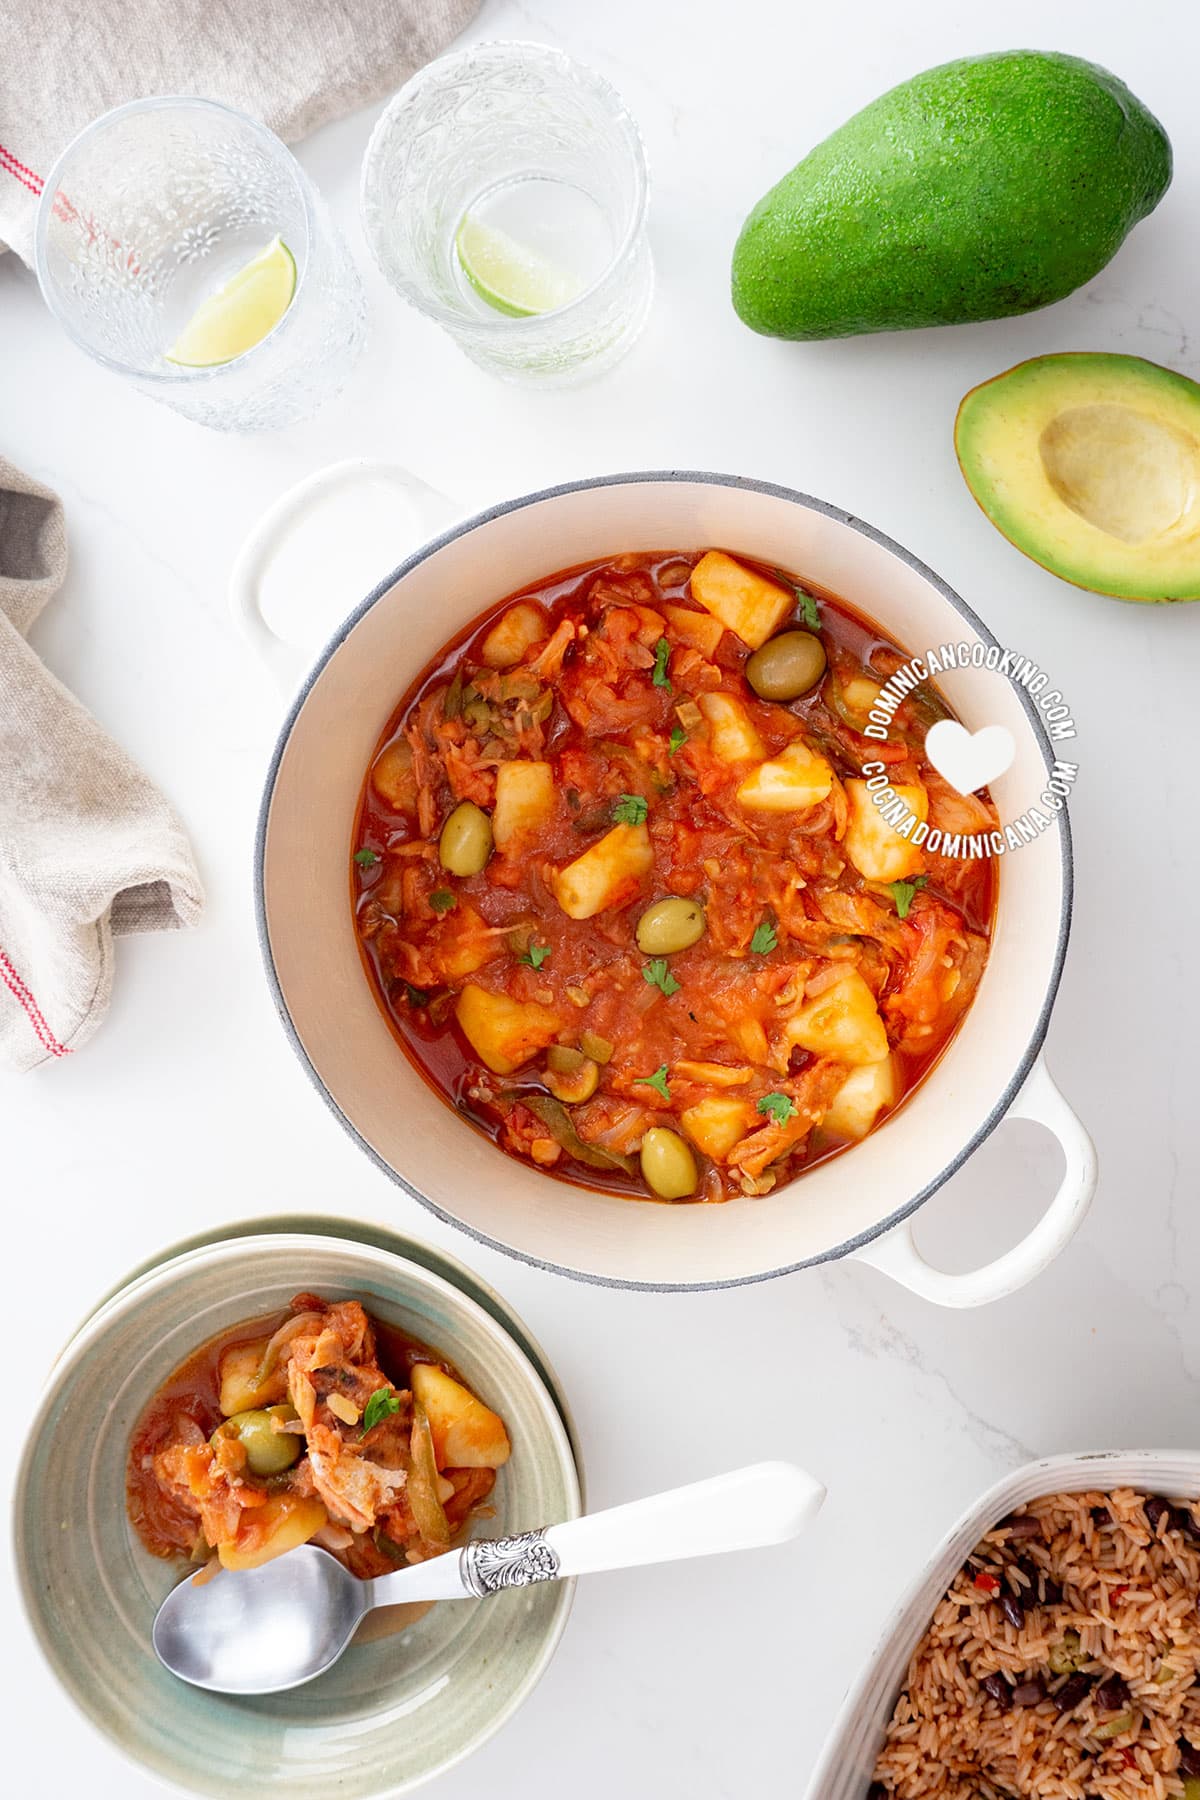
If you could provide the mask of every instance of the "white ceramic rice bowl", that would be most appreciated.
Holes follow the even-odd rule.
[[[1028,1463],[996,1483],[961,1516],[894,1612],[864,1670],[846,1698],[812,1775],[805,1800],[864,1800],[891,1715],[913,1653],[956,1572],[983,1535],[1016,1508],[1036,1498],[1054,1493],[1129,1487],[1179,1498],[1200,1499],[1200,1452],[1129,1450],[1065,1454]]]

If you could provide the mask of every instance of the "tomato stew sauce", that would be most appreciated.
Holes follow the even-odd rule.
[[[331,1304],[304,1294],[287,1311],[240,1323],[201,1345],[168,1378],[147,1403],[131,1435],[126,1470],[127,1514],[143,1545],[156,1557],[206,1562],[216,1550],[227,1567],[250,1567],[314,1537],[356,1575],[368,1579],[445,1549],[493,1488],[496,1467],[510,1452],[502,1421],[474,1397],[445,1358],[351,1303]],[[428,1473],[437,1490],[432,1534],[414,1496],[414,1368],[430,1378],[423,1389],[436,1470]],[[291,1446],[272,1458],[274,1472],[256,1466],[230,1434],[246,1418],[268,1426],[269,1415],[241,1408],[273,1408],[291,1421],[284,1436],[268,1433],[268,1447]],[[281,1350],[266,1381],[252,1375],[270,1343],[279,1341]],[[378,1390],[387,1400],[373,1412],[362,1403]],[[303,1422],[288,1397],[305,1408]]]
[[[986,958],[996,893],[991,859],[923,852],[881,820],[861,774],[865,762],[880,766],[915,818],[952,835],[984,833],[997,823],[989,796],[959,796],[923,758],[924,731],[951,710],[930,683],[905,697],[882,744],[861,735],[877,690],[909,657],[843,600],[722,552],[633,554],[560,573],[489,610],[426,669],[395,710],[368,772],[355,825],[350,876],[358,937],[372,984],[405,1052],[438,1094],[507,1152],[567,1181],[642,1198],[714,1200],[766,1193],[864,1136],[913,1089],[945,1047],[975,992]]]

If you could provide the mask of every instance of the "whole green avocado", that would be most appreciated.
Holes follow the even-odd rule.
[[[986,54],[932,68],[881,96],[818,145],[757,204],[742,229],[732,257],[732,301],[741,320],[760,333],[794,339],[818,339],[1006,317],[1043,307],[1068,295],[1107,264],[1135,223],[1154,209],[1171,181],[1170,141],[1154,116],[1109,71],[1069,55],[1025,50]]]

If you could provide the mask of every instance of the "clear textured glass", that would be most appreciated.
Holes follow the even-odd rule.
[[[580,381],[612,365],[629,348],[647,319],[653,292],[653,265],[645,231],[649,184],[639,130],[612,87],[595,73],[545,45],[494,41],[455,52],[422,70],[393,98],[372,135],[364,163],[362,203],[365,232],[383,273],[401,295],[447,330],[474,362],[504,377],[550,382]],[[473,291],[456,248],[456,235],[466,214],[501,229],[548,261],[584,275],[581,293],[552,310],[521,317],[506,316]]]
[[[93,358],[197,422],[213,428],[248,431],[273,429],[309,415],[344,384],[365,339],[363,290],[344,243],[294,157],[266,126],[225,106],[197,98],[172,96],[130,103],[99,118],[73,141],[51,172],[39,208],[35,238],[36,269],[45,302],[75,342]],[[205,368],[178,367],[165,354],[202,302],[279,235],[296,260],[297,280],[292,300],[276,326],[256,345],[231,361]]]

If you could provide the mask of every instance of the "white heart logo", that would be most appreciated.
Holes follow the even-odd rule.
[[[971,734],[959,721],[943,718],[930,727],[924,742],[925,755],[936,770],[962,795],[973,793],[1004,774],[1015,758],[1015,743],[1011,732],[1005,726],[989,725]]]

